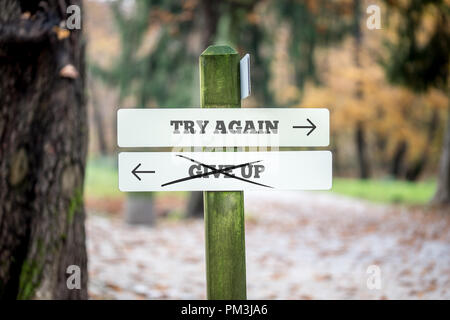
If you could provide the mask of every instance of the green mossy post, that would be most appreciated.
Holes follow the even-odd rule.
[[[207,298],[214,300],[230,299],[235,300],[246,300],[245,234],[244,221],[244,204],[242,191],[216,192],[204,192],[204,209],[206,254]],[[234,49],[228,46],[209,46],[201,55],[199,60],[200,68],[200,92],[202,108],[241,108],[239,65],[240,57]]]

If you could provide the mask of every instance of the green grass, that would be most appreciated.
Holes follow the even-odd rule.
[[[365,199],[373,202],[382,203],[408,204],[415,205],[426,204],[432,198],[435,188],[435,181],[431,180],[422,182],[414,183],[392,180],[362,180],[354,179],[334,178],[332,192],[357,198]],[[98,158],[89,160],[87,165],[85,185],[85,195],[92,197],[124,197],[126,194],[120,191],[118,187],[117,159],[112,158]],[[176,192],[183,197],[187,197],[188,192]],[[155,192],[155,197],[166,193],[160,192]]]
[[[98,158],[94,159],[90,159],[87,164],[85,182],[85,195],[92,197],[121,197],[124,195],[118,188],[118,183],[117,160],[112,158]]]
[[[118,184],[117,159],[111,158],[107,158],[101,158],[89,159],[87,163],[85,182],[85,188],[84,192],[85,196],[96,198],[109,197],[124,197],[127,193],[119,191]],[[176,191],[171,194],[176,194],[180,197],[186,198],[189,193],[182,191]],[[166,194],[166,192],[152,192],[153,196],[157,197]],[[144,193],[136,193],[134,194],[144,196]]]
[[[352,179],[334,178],[332,192],[349,196],[368,200],[373,202],[382,203],[418,205],[428,203],[435,191],[435,182],[434,180],[413,183],[409,182],[392,180],[362,180]]]

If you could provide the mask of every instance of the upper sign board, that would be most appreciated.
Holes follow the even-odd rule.
[[[119,109],[118,114],[118,147],[244,147],[248,146],[261,147],[310,147],[315,146],[324,147],[329,145],[329,110],[321,108],[250,108],[210,109],[187,108],[183,109]]]

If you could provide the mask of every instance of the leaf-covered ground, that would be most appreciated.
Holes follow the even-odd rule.
[[[421,208],[381,206],[328,193],[272,192],[245,193],[246,218],[247,282],[248,299],[450,299],[450,212]],[[204,235],[203,220],[175,220],[161,219],[155,227],[127,226],[120,216],[103,215],[90,213],[87,220],[89,264],[89,292],[92,299],[205,299]],[[368,289],[367,281],[373,280],[367,270],[372,265],[379,267],[381,279],[381,289]]]

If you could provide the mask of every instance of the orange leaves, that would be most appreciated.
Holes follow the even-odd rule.
[[[198,0],[184,0],[182,4],[183,10],[189,10],[191,11],[195,9],[198,5]]]
[[[261,22],[261,17],[255,12],[250,12],[245,16],[247,17],[247,21],[251,24],[257,25],[258,24]]]
[[[64,28],[61,28],[57,26],[54,26],[52,30],[56,33],[58,40],[62,40],[68,38],[70,35],[70,31]]]
[[[319,7],[319,1],[315,0],[306,0],[305,3],[311,13],[316,14],[318,13]]]
[[[283,25],[278,28],[277,33],[278,33],[277,40],[278,44],[274,49],[274,58],[270,67],[272,75],[270,79],[270,86],[275,96],[275,100],[281,105],[287,105],[299,100],[300,96],[300,91],[294,84],[294,68],[292,67],[288,52],[287,53],[290,35],[290,30],[287,25]]]
[[[153,11],[152,9],[150,20],[157,20],[162,23],[165,24],[171,23],[175,22],[176,18],[176,15],[166,10],[162,9],[154,9]]]
[[[23,13],[22,12],[21,19],[25,20],[30,19],[31,15],[32,14],[28,11],[27,11]]]
[[[430,89],[428,93],[424,98],[424,103],[427,107],[434,108],[444,111],[447,109],[449,103],[448,98],[448,96],[443,92],[439,90],[435,89]]]
[[[361,67],[356,67],[354,59],[354,41],[350,38],[343,42],[341,46],[317,51],[317,57],[319,77],[323,82],[319,85],[310,82],[306,84],[301,106],[311,105],[329,108],[332,114],[331,130],[334,135],[342,136],[343,141],[348,141],[348,134],[354,132],[356,123],[362,122],[368,135],[368,148],[374,150],[374,142],[378,139],[386,142],[381,156],[387,159],[391,158],[402,141],[408,144],[407,159],[412,160],[420,156],[428,145],[438,149],[441,144],[438,138],[429,142],[429,128],[432,115],[435,109],[444,114],[448,105],[448,98],[444,92],[436,89],[429,90],[426,94],[420,94],[399,86],[392,85],[386,78],[383,68],[376,59],[382,52],[383,48],[380,44],[382,39],[376,34],[366,34],[359,53]]]
[[[152,9],[151,16],[151,21],[156,20],[163,24],[178,24],[184,22],[193,20],[194,16],[194,12],[198,5],[198,0],[185,0],[182,4],[183,9],[181,13],[176,14],[164,9]]]

